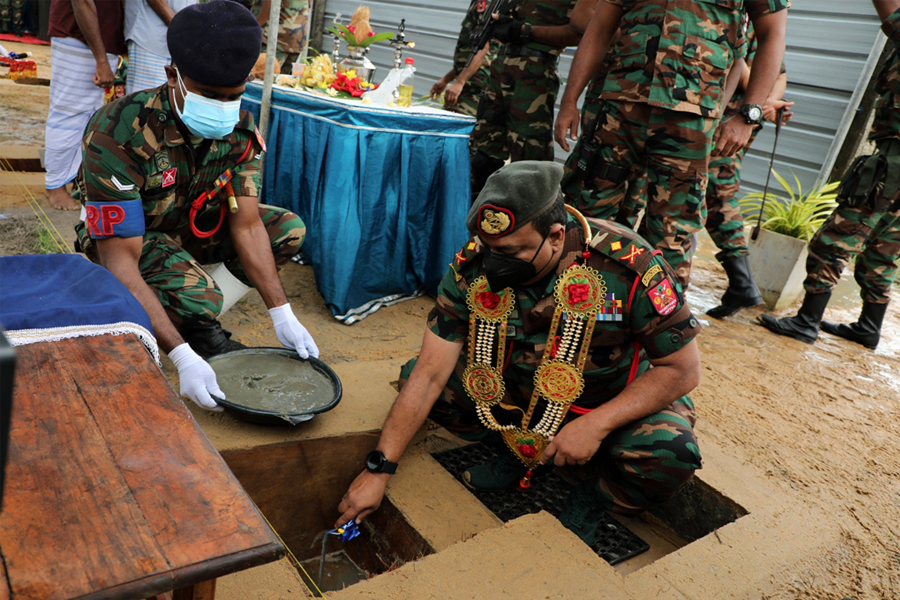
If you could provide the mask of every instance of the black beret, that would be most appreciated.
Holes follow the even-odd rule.
[[[258,21],[246,7],[232,0],[213,0],[207,3],[191,5],[177,12],[171,21],[167,31],[167,44],[173,63],[182,75],[206,85],[225,87],[238,87],[246,81],[261,52],[262,31]]]
[[[561,193],[560,184],[563,174],[563,168],[560,164],[550,161],[518,161],[506,165],[489,176],[484,187],[470,209],[467,218],[467,227],[470,232],[480,234],[493,239],[509,234],[535,219],[556,203]]]

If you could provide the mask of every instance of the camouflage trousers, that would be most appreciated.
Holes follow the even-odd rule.
[[[852,206],[842,205],[837,207],[810,242],[806,268],[808,273],[803,285],[807,293],[814,294],[830,291],[837,283],[843,270],[850,260],[856,257],[854,277],[861,289],[861,297],[865,302],[880,304],[889,303],[891,286],[897,274],[897,261],[900,256],[900,208],[876,210],[869,206]]]
[[[183,324],[193,325],[214,320],[222,310],[223,293],[202,266],[222,262],[234,276],[246,285],[253,287],[237,258],[237,252],[229,235],[227,220],[218,232],[209,238],[201,239],[190,233],[190,229],[167,233],[150,231],[145,232],[139,266],[144,281],[154,290],[173,324],[179,327]],[[279,269],[298,252],[305,237],[306,227],[298,216],[284,209],[259,204],[260,216],[269,238],[276,265]],[[99,263],[96,247],[82,222],[75,227],[79,246],[89,259]]]
[[[683,396],[665,409],[614,431],[602,443],[598,451],[587,465],[588,477],[596,477],[603,501],[603,509],[623,514],[634,514],[671,498],[691,479],[695,470],[701,468],[701,459],[693,428],[696,418],[694,407],[688,396]],[[466,366],[466,357],[462,355],[451,378],[429,414],[430,419],[465,440],[476,441],[488,438],[493,432],[483,426],[476,413],[475,404],[462,387],[462,375]],[[401,388],[409,378],[417,359],[413,359],[402,367],[399,381]]]
[[[719,251],[715,257],[721,262],[727,259],[747,255],[748,251],[744,230],[745,223],[738,204],[737,194],[740,187],[740,173],[742,160],[749,146],[749,144],[732,156],[721,156],[713,153],[710,159],[706,197],[707,216],[705,227]]]
[[[646,190],[644,194],[646,209],[644,230],[647,241],[659,250],[673,268],[683,287],[688,287],[690,275],[690,254],[694,234],[700,230],[706,218],[705,194],[709,156],[711,149],[715,120],[654,107],[647,104],[603,100],[599,108],[594,139],[599,145],[598,159],[629,169],[629,177],[619,183],[595,177],[585,182],[579,195],[566,199],[588,217],[615,220],[629,188],[636,194],[642,187],[641,180],[646,173]],[[578,157],[574,151],[566,166],[567,173],[573,169]],[[582,139],[575,149],[580,150]]]
[[[552,129],[555,102],[559,86],[559,80],[556,63],[541,57],[498,57],[491,62],[490,76],[480,101],[478,110],[480,114],[470,138],[470,148],[473,153],[481,153],[492,159],[504,161],[508,158],[513,162],[524,160],[553,160],[554,154]]]
[[[25,0],[0,0],[0,27],[4,27],[11,25],[19,30],[24,26],[24,10]]]

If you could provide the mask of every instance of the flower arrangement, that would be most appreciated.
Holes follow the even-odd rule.
[[[356,10],[351,18],[350,23],[346,26],[343,25],[336,19],[334,23],[335,27],[326,29],[327,31],[344,40],[348,47],[355,48],[365,49],[372,44],[391,38],[393,33],[384,33],[376,34],[369,24],[369,8],[365,6],[360,6]]]
[[[337,73],[334,80],[326,91],[329,95],[339,97],[342,93],[349,94],[350,97],[360,97],[365,92],[373,89],[377,89],[378,85],[369,83],[357,76],[354,70],[343,73]]]

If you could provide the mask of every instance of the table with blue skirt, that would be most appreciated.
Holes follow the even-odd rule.
[[[261,202],[297,212],[308,228],[302,253],[312,263],[318,288],[334,317],[350,325],[381,307],[425,292],[433,294],[449,263],[468,238],[464,222],[470,203],[468,141],[475,119],[430,107],[384,108],[281,86],[274,86],[262,186]],[[259,119],[263,85],[253,82],[248,85],[241,105]]]

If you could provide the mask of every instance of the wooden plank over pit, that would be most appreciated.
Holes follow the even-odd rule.
[[[6,577],[0,583],[0,595],[15,600],[42,600],[146,598],[172,590],[190,588],[217,577],[274,560],[284,555],[284,548],[136,337],[128,335],[106,335],[18,346],[5,494],[0,520],[0,565],[5,565]]]

